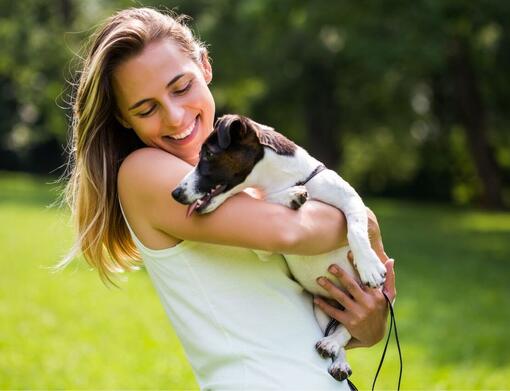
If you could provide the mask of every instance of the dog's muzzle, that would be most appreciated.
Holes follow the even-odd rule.
[[[172,193],[173,198],[178,202],[185,205],[189,205],[187,212],[187,217],[191,216],[191,214],[195,211],[202,213],[210,203],[213,198],[218,195],[222,193],[227,187],[227,185],[216,185],[215,187],[201,197],[193,200],[190,200],[184,188],[179,186]]]

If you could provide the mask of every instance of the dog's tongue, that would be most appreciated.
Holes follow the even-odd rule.
[[[219,193],[221,193],[228,186],[226,185],[217,185],[212,191],[208,193],[200,199],[197,200],[188,206],[186,217],[190,217],[195,210],[199,210],[199,211],[207,206],[212,198]]]
[[[192,203],[192,204],[189,205],[187,210],[186,217],[190,217],[197,207],[199,203],[199,200],[197,200]]]

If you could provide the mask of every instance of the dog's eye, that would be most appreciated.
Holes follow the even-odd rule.
[[[206,160],[208,160],[212,159],[213,155],[213,154],[210,150],[206,149],[204,151],[204,155],[203,155]]]

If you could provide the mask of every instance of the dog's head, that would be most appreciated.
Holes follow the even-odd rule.
[[[186,205],[191,205],[188,209],[188,216],[195,210],[200,213],[208,213],[215,209],[228,197],[242,190],[241,185],[259,160],[264,156],[264,146],[261,142],[260,132],[264,132],[263,126],[245,117],[237,115],[225,115],[217,120],[213,131],[203,144],[200,152],[198,165],[186,176],[172,193],[175,200]],[[223,197],[218,197],[221,193]]]

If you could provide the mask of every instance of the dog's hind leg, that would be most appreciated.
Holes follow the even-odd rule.
[[[323,357],[330,357],[334,358],[338,356],[340,349],[344,347],[351,338],[350,334],[342,324],[337,324],[336,328],[329,335],[322,338],[315,345],[317,352]],[[331,320],[331,319],[321,308],[314,304],[314,313],[317,321],[323,333],[325,332]]]
[[[332,377],[333,377],[337,380],[341,381],[346,379],[353,373],[346,359],[345,349],[342,347],[339,351],[338,355],[328,369],[328,371]]]
[[[316,344],[316,349],[323,358],[330,357],[334,360],[328,369],[328,371],[332,377],[339,381],[344,380],[352,374],[352,371],[346,359],[345,347],[350,340],[351,336],[347,329],[342,324],[338,324],[335,330],[331,334],[320,339]],[[331,319],[328,315],[323,312],[318,306],[314,306],[314,314],[323,332],[325,331]]]

